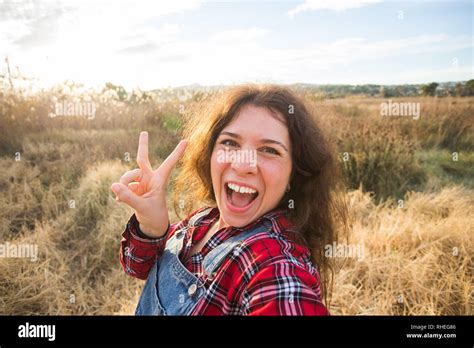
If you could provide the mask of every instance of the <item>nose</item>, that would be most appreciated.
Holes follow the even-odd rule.
[[[233,162],[231,165],[232,169],[234,169],[237,173],[242,174],[255,174],[257,171],[257,166],[250,163],[243,163]]]
[[[257,163],[257,155],[255,150],[240,150],[240,151],[231,163],[231,168],[241,175],[250,174],[254,174],[258,172]]]

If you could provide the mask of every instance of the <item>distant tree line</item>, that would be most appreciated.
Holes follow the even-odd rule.
[[[335,98],[344,97],[350,95],[362,95],[388,98],[392,97],[415,96],[437,96],[441,97],[446,96],[474,96],[474,79],[464,82],[450,82],[440,83],[434,82],[427,84],[386,85],[366,84],[368,85],[322,85],[300,84],[293,85],[297,88],[311,91],[325,96],[329,98]]]

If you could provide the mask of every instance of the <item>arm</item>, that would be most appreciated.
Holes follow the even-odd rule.
[[[246,315],[254,316],[269,315],[267,316],[286,315],[331,315],[321,301],[319,282],[316,277],[306,270],[289,262],[280,262],[268,265],[263,268],[254,275],[244,289],[242,297],[242,306]]]
[[[156,261],[162,254],[164,250],[166,242],[170,234],[170,225],[164,236],[157,238],[151,238],[146,235],[140,230],[138,222],[134,213],[130,219],[122,235],[120,254],[120,262],[125,272],[130,275],[142,279],[146,279],[150,270]]]
[[[135,214],[130,218],[122,235],[120,254],[120,262],[125,272],[130,275],[142,279],[146,279],[149,272],[158,258],[162,256],[168,239],[175,234],[175,232],[183,228],[189,224],[191,218],[207,209],[207,207],[203,207],[193,212],[187,217],[173,224],[168,224],[166,231],[161,237],[151,237],[145,234],[141,229]]]
[[[148,156],[148,132],[140,132],[139,143],[137,157],[138,168],[125,173],[118,182],[112,184],[111,189],[115,193],[117,201],[125,203],[133,209],[134,213],[122,235],[120,261],[126,273],[141,279],[146,279],[151,268],[156,260],[163,252],[170,229],[169,218],[166,200],[166,184],[172,170],[182,156],[188,141],[181,141],[170,155],[161,164],[157,170],[152,169]]]

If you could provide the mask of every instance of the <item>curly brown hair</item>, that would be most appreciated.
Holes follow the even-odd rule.
[[[268,108],[272,113],[283,116],[289,133],[291,144],[291,153],[293,164],[290,180],[290,189],[283,197],[277,208],[286,209],[297,234],[295,241],[308,247],[311,252],[312,261],[320,272],[322,293],[327,306],[333,282],[334,270],[331,260],[324,255],[324,246],[337,242],[341,232],[347,232],[347,205],[345,199],[345,188],[337,158],[317,122],[308,110],[303,98],[299,96],[288,87],[273,85],[262,85],[248,84],[230,88],[221,93],[211,97],[211,102],[205,100],[187,114],[183,135],[190,143],[182,162],[181,170],[174,187],[174,205],[177,215],[184,210],[188,214],[203,204],[212,206],[216,205],[211,177],[210,160],[217,139],[220,133],[233,119],[244,105],[250,104],[254,106]]]

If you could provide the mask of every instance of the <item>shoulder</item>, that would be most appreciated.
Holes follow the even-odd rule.
[[[236,300],[241,304],[243,311],[249,315],[327,315],[328,311],[322,303],[322,297],[319,274],[311,262],[306,248],[299,245],[279,234],[272,232],[263,232],[244,241],[242,245],[242,257],[236,260],[243,272]]]
[[[271,265],[277,265],[281,264],[290,265],[311,274],[319,280],[319,275],[315,266],[311,261],[311,254],[309,249],[297,241],[298,232],[294,230],[292,223],[291,223],[285,210],[278,209],[269,212],[256,221],[253,225],[248,226],[247,228],[258,232],[252,233],[241,242],[233,253],[240,254],[241,250],[244,257],[238,261],[246,263],[243,268],[257,271]]]
[[[268,264],[285,263],[289,263],[308,271],[317,273],[311,262],[311,257],[310,250],[301,243],[297,242],[298,238],[294,238],[299,235],[292,225],[285,211],[281,210],[276,210],[269,213],[265,214],[258,224],[265,227],[258,233],[254,234],[246,238],[242,243],[242,247],[247,248],[253,253],[258,263],[263,267]]]
[[[319,293],[319,287],[320,279],[319,274],[315,266],[311,261],[310,250],[306,247],[296,242],[294,238],[289,238],[294,232],[291,225],[283,214],[273,212],[268,214],[256,224],[250,227],[252,229],[258,229],[258,233],[252,233],[238,244],[233,250],[230,257],[229,271],[233,273],[235,278],[238,282],[239,288],[250,286],[256,281],[261,278],[274,277],[285,280],[292,279],[305,284],[315,292]]]
[[[319,284],[319,274],[315,266],[311,261],[310,252],[308,248],[290,239],[285,231],[271,231],[260,232],[244,240],[238,247],[236,254],[244,256],[236,261],[242,264],[242,269],[248,270],[247,279],[264,270],[267,272],[272,271],[276,276],[280,273],[286,272],[292,275],[297,276],[306,280],[310,283]]]

